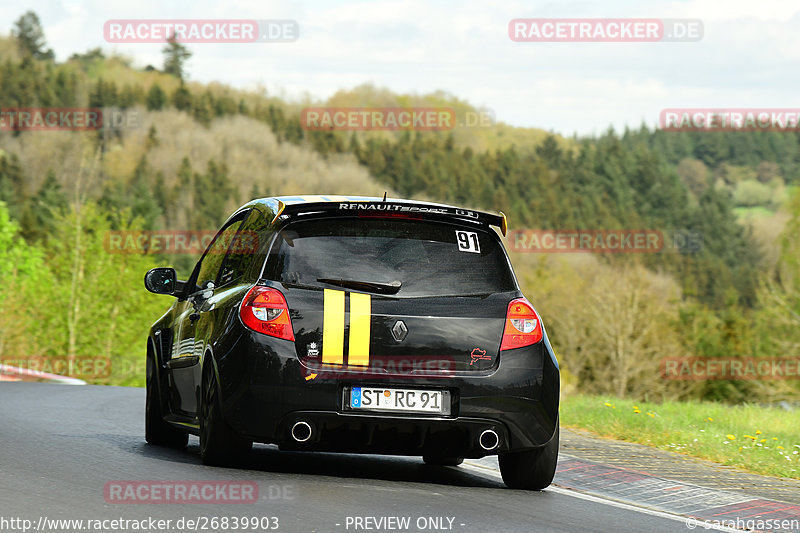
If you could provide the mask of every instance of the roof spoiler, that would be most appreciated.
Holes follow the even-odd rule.
[[[334,201],[291,203],[287,204],[282,201],[278,200],[279,205],[272,223],[275,223],[281,215],[296,216],[318,213],[364,216],[408,217],[445,220],[457,220],[482,225],[491,225],[499,228],[504,237],[507,232],[507,216],[503,213],[495,214],[443,205],[430,203],[412,202],[391,199],[384,201],[379,200],[371,201]]]

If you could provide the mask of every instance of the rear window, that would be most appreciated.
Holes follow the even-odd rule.
[[[496,235],[482,230],[446,224],[404,220],[320,219],[291,224],[279,233],[275,251],[270,257],[272,278],[285,284],[332,288],[330,284],[318,281],[322,279],[346,280],[391,285],[401,284],[399,290],[390,290],[386,293],[409,297],[455,295],[478,295],[514,291],[516,287],[506,256]]]

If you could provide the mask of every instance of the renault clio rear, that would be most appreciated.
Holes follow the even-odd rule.
[[[177,297],[171,308],[152,326],[148,343],[146,438],[150,443],[183,446],[189,433],[200,436],[200,454],[207,464],[226,464],[242,457],[256,441],[293,450],[418,455],[431,465],[458,465],[463,459],[498,454],[504,482],[512,488],[542,489],[551,483],[558,452],[559,369],[539,315],[520,290],[498,232],[506,234],[505,216],[437,204],[383,198],[318,196],[269,198],[252,201],[238,210],[225,223],[186,281],[178,281],[172,268],[153,269],[144,277],[148,290]]]

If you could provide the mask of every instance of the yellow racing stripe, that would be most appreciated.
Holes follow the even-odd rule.
[[[345,292],[328,289],[324,289],[323,330],[322,364],[343,364],[344,331],[345,313]]]
[[[371,296],[367,294],[355,293],[350,293],[350,323],[349,338],[348,361],[348,365],[367,366],[369,362],[370,329],[371,309]]]

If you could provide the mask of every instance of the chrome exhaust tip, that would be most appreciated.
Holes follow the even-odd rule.
[[[296,442],[306,442],[311,438],[312,434],[312,429],[309,423],[302,421],[298,421],[292,426],[291,430],[291,434],[293,438]]]
[[[479,444],[484,450],[489,451],[496,449],[499,445],[500,441],[499,436],[494,430],[488,429],[480,433],[479,440]]]

